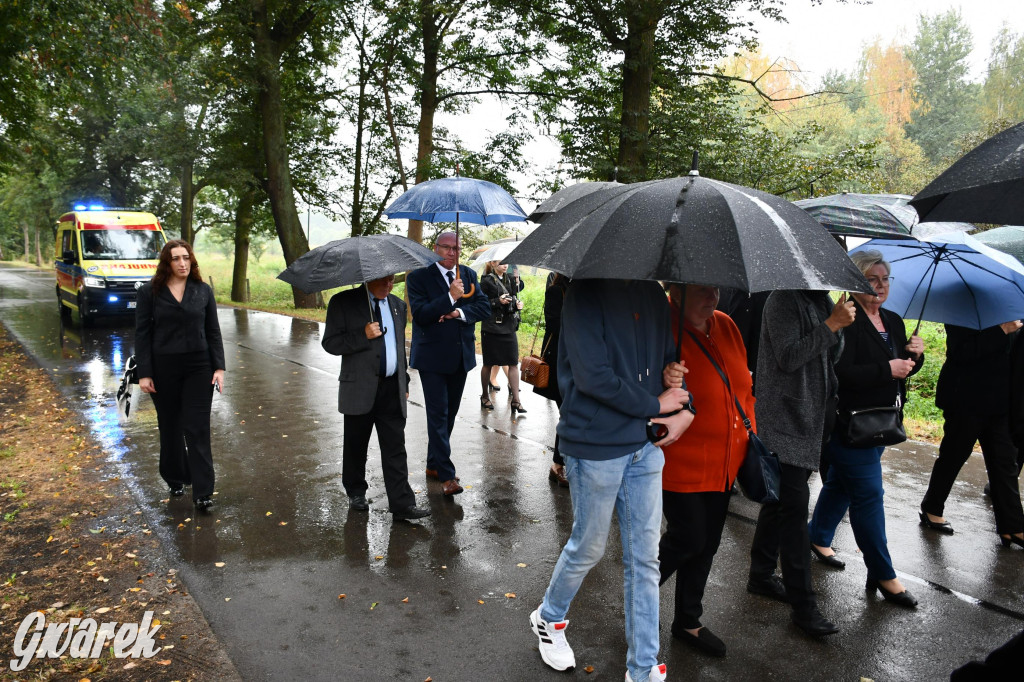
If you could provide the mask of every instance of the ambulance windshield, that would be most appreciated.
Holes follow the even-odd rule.
[[[86,260],[156,260],[164,243],[161,232],[152,230],[125,229],[95,229],[81,231],[82,257]]]

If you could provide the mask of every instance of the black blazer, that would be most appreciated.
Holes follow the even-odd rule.
[[[904,321],[898,314],[883,308],[879,310],[883,324],[889,334],[895,354],[871,322],[863,308],[855,300],[856,316],[853,324],[843,330],[845,347],[835,367],[839,385],[839,396],[838,409],[841,414],[849,410],[894,405],[898,391],[902,405],[906,399],[906,381],[892,378],[889,361],[895,358],[915,359],[916,363],[910,374],[916,374],[923,365],[925,357],[914,358],[905,349],[907,338]]]
[[[507,273],[500,278],[495,273],[489,273],[482,276],[479,285],[484,294],[488,297],[492,314],[481,322],[481,332],[504,334],[510,334],[515,332],[517,326],[514,322],[514,316],[517,311],[516,306],[519,291],[525,288],[525,284],[520,278],[516,287],[516,280]],[[500,297],[507,293],[513,297],[513,301],[506,305],[500,301]]]
[[[138,378],[153,378],[153,355],[160,355],[204,351],[208,351],[213,370],[226,369],[223,345],[217,314],[217,306],[212,289],[205,283],[188,279],[180,304],[165,285],[154,297],[151,284],[147,281],[139,290],[137,299],[135,351]]]
[[[1011,352],[1019,331],[1007,336],[998,325],[981,331],[953,325],[945,325],[946,335],[946,358],[940,372],[936,388],[936,406],[943,410],[956,410],[962,413],[977,415],[1005,415],[1010,411],[1011,389]],[[1021,369],[1018,362],[1016,369],[1019,377]]]
[[[464,265],[458,265],[466,292],[475,287],[474,295],[459,300],[453,305],[449,296],[449,285],[435,263],[408,273],[406,280],[406,291],[412,316],[412,336],[409,365],[418,370],[448,374],[467,372],[475,366],[475,323],[490,317],[490,305],[487,297],[479,287],[476,274],[472,269]],[[467,321],[455,319],[439,322],[439,318],[456,308],[462,309]]]

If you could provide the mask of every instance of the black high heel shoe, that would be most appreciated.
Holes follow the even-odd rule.
[[[523,408],[519,400],[512,400],[510,404],[513,417],[517,412],[526,414],[527,410]]]
[[[480,399],[482,409],[493,410],[494,406],[488,397],[484,396],[481,396]]]
[[[497,385],[489,383],[489,387],[490,391],[495,392],[500,392],[501,388]]]
[[[927,528],[944,534],[953,535],[954,531],[952,525],[947,521],[941,522],[936,522],[929,519],[927,513],[923,512],[919,512],[920,524],[921,525]]]
[[[1011,547],[1011,545],[1017,545],[1024,548],[1024,538],[1013,536],[1006,537],[1000,536],[1000,541],[1003,547]]]
[[[881,593],[885,601],[907,608],[915,608],[919,602],[907,590],[897,593],[890,592],[881,585],[880,581],[868,578],[866,584],[866,590],[872,593],[876,590]]]

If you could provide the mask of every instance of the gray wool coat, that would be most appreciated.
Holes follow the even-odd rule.
[[[825,405],[836,396],[838,383],[833,365],[842,351],[842,332],[834,333],[824,324],[834,305],[826,292],[776,291],[770,295],[765,304],[757,363],[756,384],[758,434],[768,448],[775,452],[782,463],[811,470],[818,470],[825,422]]]

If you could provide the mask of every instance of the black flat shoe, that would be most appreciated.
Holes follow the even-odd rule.
[[[1000,536],[1000,541],[1003,547],[1011,547],[1011,545],[1017,545],[1024,548],[1024,539],[1016,536],[1012,536],[1006,537]]]
[[[429,509],[412,506],[404,509],[396,510],[392,512],[394,520],[409,520],[422,518],[430,516],[431,512]]]
[[[835,624],[825,618],[816,607],[811,609],[793,612],[791,618],[793,623],[807,634],[816,637],[821,637],[837,633],[840,629]]]
[[[169,494],[173,497],[179,497],[183,496],[185,491],[183,484],[178,484],[170,486],[169,490]]]
[[[193,502],[196,509],[200,511],[207,512],[211,510],[213,506],[213,500],[208,496],[197,499]]]
[[[872,593],[876,590],[881,593],[885,601],[907,608],[915,608],[919,602],[907,590],[897,593],[890,592],[883,587],[879,581],[868,578],[866,584],[866,589]]]
[[[930,520],[925,512],[919,512],[920,521],[920,525],[943,534],[954,535],[954,530],[950,523],[947,521],[941,523]]]
[[[672,635],[676,638],[703,653],[715,657],[724,657],[726,654],[726,647],[724,643],[706,627],[702,626],[698,631],[697,635],[692,634],[683,629],[677,631],[673,628]]]
[[[365,511],[369,510],[369,505],[364,495],[350,496],[350,509],[358,511]]]
[[[825,555],[812,543],[810,547],[812,553],[818,561],[831,568],[839,570],[844,570],[846,565],[842,560],[838,559],[836,555]]]
[[[747,592],[755,594],[779,601],[783,603],[788,603],[785,587],[781,580],[778,576],[772,575],[766,580],[749,578],[747,585]]]

